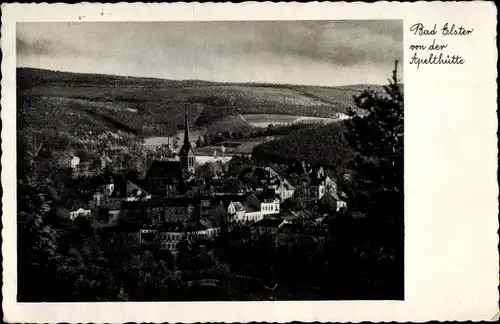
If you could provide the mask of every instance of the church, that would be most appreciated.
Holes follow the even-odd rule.
[[[187,188],[187,183],[194,177],[195,171],[195,155],[189,139],[189,132],[188,119],[186,114],[184,129],[184,139],[183,144],[179,152],[179,160],[157,160],[153,162],[146,175],[147,182],[150,193],[156,195],[169,196],[182,194]]]

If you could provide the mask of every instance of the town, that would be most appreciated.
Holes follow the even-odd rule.
[[[84,218],[102,226],[104,220],[106,225],[117,224],[126,219],[138,217],[137,222],[123,230],[136,239],[137,245],[154,244],[160,249],[166,249],[177,255],[180,244],[184,241],[191,245],[199,241],[215,240],[222,232],[231,231],[234,227],[249,226],[254,233],[274,233],[277,243],[286,241],[286,237],[295,235],[299,232],[314,232],[324,236],[326,232],[323,219],[332,213],[341,212],[346,209],[345,193],[338,191],[336,182],[327,175],[323,167],[313,168],[304,162],[298,167],[307,178],[300,179],[300,191],[284,177],[269,167],[248,165],[235,177],[227,178],[224,173],[208,174],[196,174],[197,165],[195,152],[189,138],[189,124],[186,116],[184,139],[179,151],[171,156],[162,156],[152,162],[144,178],[139,179],[135,182],[125,180],[123,174],[110,172],[112,165],[101,169],[104,174],[107,169],[107,177],[102,177],[106,180],[92,195],[92,199],[87,202],[72,202],[66,209],[71,220]],[[73,157],[72,164],[73,176],[77,178],[81,170],[78,157]],[[300,199],[307,204],[307,211],[304,207],[297,209],[286,201]],[[251,157],[235,156],[234,160],[251,161]]]

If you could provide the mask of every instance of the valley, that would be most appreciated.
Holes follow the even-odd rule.
[[[104,131],[102,125],[117,122],[112,126],[127,132],[133,132],[144,138],[174,136],[182,127],[184,117],[187,113],[192,128],[211,134],[227,131],[236,132],[251,132],[254,127],[267,127],[265,123],[316,122],[316,117],[327,123],[355,106],[352,96],[362,92],[362,87],[324,87],[271,84],[236,84],[220,83],[192,80],[171,80],[74,73],[24,68],[17,68],[19,112],[24,117],[37,121],[34,127],[43,132],[47,125],[64,131],[78,119],[77,127],[97,132]],[[45,116],[55,112],[56,116]]]

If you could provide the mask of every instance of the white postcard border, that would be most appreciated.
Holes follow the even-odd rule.
[[[60,4],[24,4],[2,5],[2,146],[3,228],[2,232],[4,320],[10,322],[93,322],[97,323],[146,322],[229,322],[348,321],[352,322],[369,321],[493,320],[498,313],[498,207],[496,115],[496,9],[493,3],[483,2],[449,3],[440,2],[398,3],[267,3],[218,4],[87,4],[72,5]],[[404,79],[405,89],[405,301],[241,302],[115,303],[16,303],[16,236],[15,75],[15,22],[72,21],[259,20],[292,20],[296,19],[313,20],[338,19],[403,19],[405,42]],[[417,40],[409,31],[409,26],[417,21],[425,24],[443,23],[448,21],[470,26],[476,31],[468,40],[453,40],[453,47],[467,58],[467,64],[461,66],[415,67],[409,65],[410,50],[407,45]]]

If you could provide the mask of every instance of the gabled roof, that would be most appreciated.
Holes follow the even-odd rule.
[[[282,186],[287,190],[291,190],[295,188],[289,183],[290,182],[286,179],[282,179],[281,184],[280,182],[280,186]]]
[[[127,197],[128,196],[136,196],[139,191],[140,191],[142,196],[145,196],[150,195],[149,193],[134,183],[130,181],[127,181],[126,186]]]
[[[326,192],[320,200],[320,202],[326,202],[324,203],[331,202],[335,202],[340,200],[338,194],[335,192]]]
[[[227,209],[231,203],[240,202],[245,201],[245,197],[246,196],[233,194],[234,195],[218,195],[214,196],[212,201],[213,205],[217,205],[221,204]]]
[[[260,210],[246,203],[244,203],[243,206],[246,213],[250,213],[255,212],[261,211]]]
[[[64,204],[66,209],[71,211],[75,211],[79,209],[80,208],[87,209],[87,206],[83,203],[77,200],[71,199],[70,200],[66,200],[65,204]]]
[[[197,231],[209,229],[217,227],[215,223],[215,222],[212,221],[207,219],[204,219],[200,220],[192,220],[185,223],[184,225],[187,231]]]
[[[214,222],[209,219],[201,219],[203,220],[199,220],[199,223],[207,229],[212,228],[213,228],[217,227],[215,223],[216,222]]]
[[[236,211],[243,211],[245,210],[243,204],[241,202],[237,201],[233,201],[233,203],[235,207]]]

